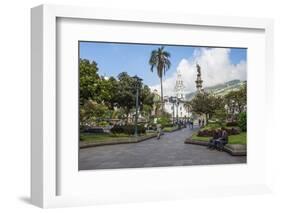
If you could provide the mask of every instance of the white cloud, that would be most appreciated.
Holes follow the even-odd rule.
[[[183,58],[177,66],[177,70],[181,70],[182,76],[184,83],[186,93],[195,91],[195,83],[197,71],[196,70],[196,62],[201,66],[201,70],[203,83],[203,87],[213,86],[214,85],[236,79],[242,80],[246,80],[246,61],[241,61],[237,64],[233,64],[230,59],[230,49],[224,48],[199,48],[194,50],[192,59]],[[177,76],[176,72],[174,70],[172,76],[163,80],[163,89],[164,95],[174,95],[174,89]],[[152,89],[157,89],[160,93],[160,84],[151,86]]]

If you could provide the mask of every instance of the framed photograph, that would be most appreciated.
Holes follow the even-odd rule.
[[[273,70],[272,56],[273,52],[273,24],[271,19],[264,19],[152,13],[143,11],[128,11],[93,8],[42,5],[31,10],[32,97],[32,130],[31,195],[32,203],[41,207],[48,207],[86,205],[105,203],[151,201],[188,198],[192,197],[237,195],[270,192],[270,162],[267,149],[270,144],[269,125],[273,100],[270,94],[272,88]]]

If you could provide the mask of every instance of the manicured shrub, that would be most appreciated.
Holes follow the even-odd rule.
[[[236,135],[241,133],[240,128],[234,127],[230,128],[226,128],[226,132],[227,131],[229,135]]]
[[[243,112],[239,114],[238,124],[242,131],[245,131],[243,132],[247,131],[247,113],[245,112]]]
[[[229,121],[231,122],[227,122],[226,125],[226,126],[230,127],[228,126],[238,126],[238,122],[236,121]]]
[[[162,128],[172,126],[172,121],[171,123],[170,115],[164,114],[162,116],[158,118],[157,122],[159,125],[160,123]]]
[[[101,127],[88,127],[90,128],[85,128],[83,131],[83,132],[88,133],[104,133],[104,129]]]
[[[172,123],[168,123],[165,127],[173,127],[174,125]]]
[[[135,126],[133,125],[116,125],[111,128],[111,133],[115,134],[119,134],[123,133],[129,135],[133,135],[135,132]],[[139,125],[138,124],[137,129],[138,134],[144,134],[146,130],[144,126],[145,125]]]
[[[108,126],[110,124],[108,122],[104,121],[100,121],[100,123],[99,121],[97,125],[103,127]]]
[[[213,136],[216,129],[220,129],[218,128],[214,129],[208,128],[210,129],[206,129],[200,130],[198,131],[197,136],[202,137],[211,137]],[[233,128],[225,128],[226,132],[227,130],[228,135],[236,135],[241,133],[239,132],[241,132],[239,128],[235,127],[231,127]]]
[[[110,132],[111,130],[111,133],[115,134],[119,134],[124,132],[123,127],[120,125],[115,125],[111,128]]]
[[[80,134],[79,139],[81,140],[79,141],[84,141],[85,139],[85,137],[84,136]]]

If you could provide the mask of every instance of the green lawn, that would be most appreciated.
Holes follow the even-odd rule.
[[[115,142],[126,139],[134,139],[135,137],[136,136],[131,136],[124,134],[105,134],[107,133],[102,134],[102,133],[97,134],[91,133],[80,133],[80,141],[84,142],[85,143],[93,143],[110,142]],[[149,135],[154,133],[148,133],[145,135]]]
[[[165,127],[164,126],[163,131],[167,132],[171,132],[179,128],[176,126],[172,127]]]
[[[229,138],[229,144],[247,144],[246,135],[248,134],[245,132],[243,132],[238,135],[230,135]],[[201,137],[197,136],[197,133],[195,133],[192,135],[192,139],[195,140],[206,142],[207,142],[212,138],[210,137]]]

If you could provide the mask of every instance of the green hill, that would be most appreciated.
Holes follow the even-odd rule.
[[[204,91],[214,94],[214,95],[218,95],[222,96],[230,92],[231,91],[239,90],[243,84],[244,85],[247,82],[245,81],[236,80],[233,80],[226,82],[222,84],[218,84],[210,87],[206,87],[205,86]],[[194,92],[186,94],[186,100],[190,100],[195,96],[196,92]]]

